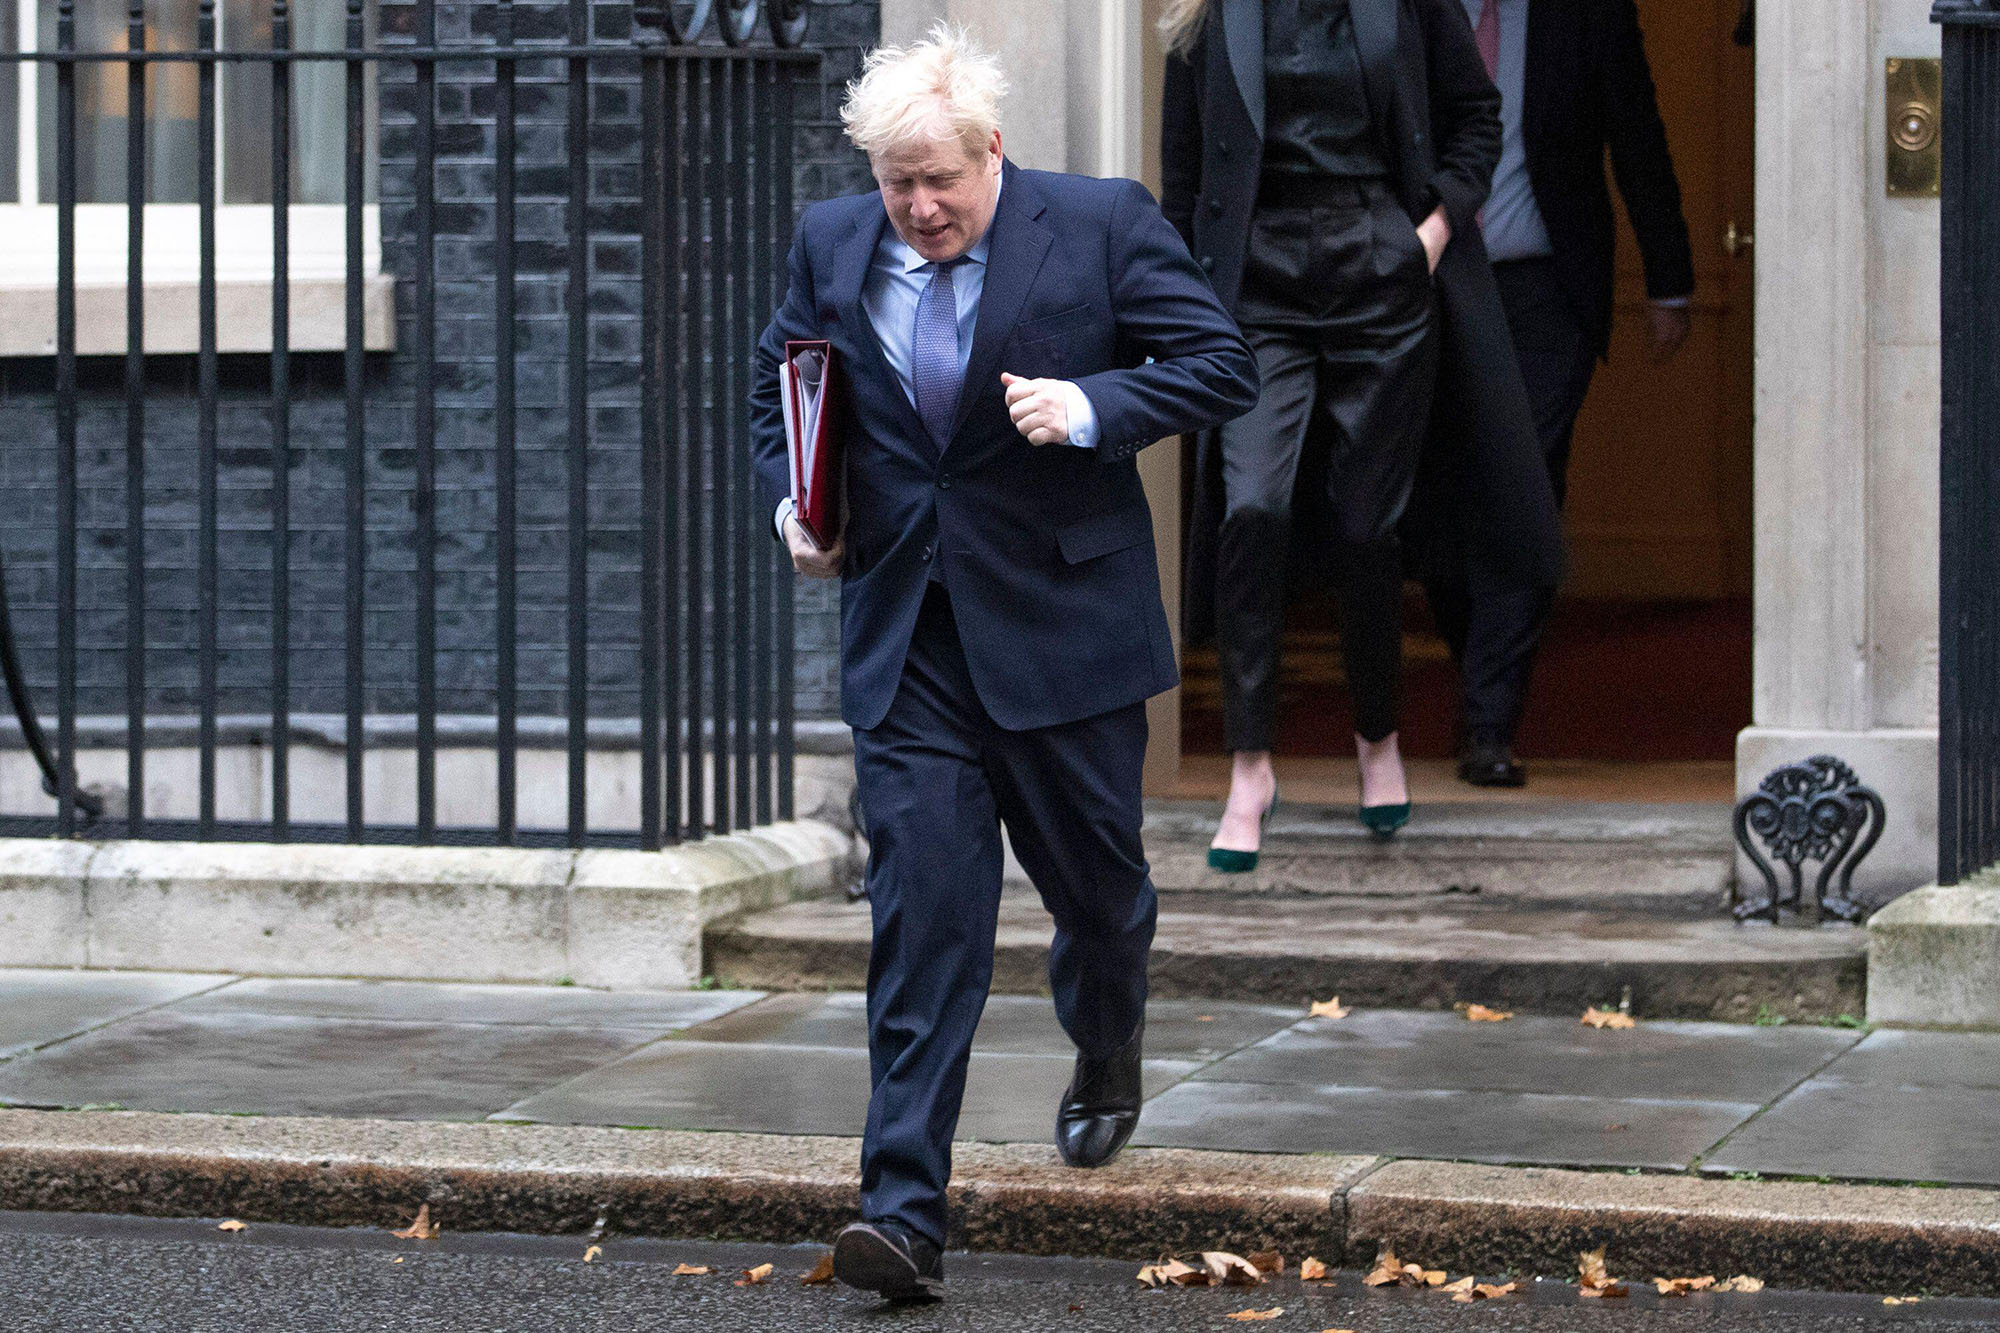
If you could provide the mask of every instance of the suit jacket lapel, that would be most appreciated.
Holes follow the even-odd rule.
[[[1263,0],[1221,0],[1223,41],[1234,80],[1257,136],[1261,142],[1265,126]]]
[[[839,309],[843,326],[850,330],[865,365],[854,369],[874,375],[885,387],[885,392],[902,410],[910,436],[932,448],[928,434],[886,356],[862,299],[863,292],[881,237],[888,224],[887,215],[878,202],[837,250],[831,302]]]
[[[950,435],[957,436],[975,400],[993,388],[1003,367],[999,364],[1000,350],[1016,323],[1054,238],[1038,220],[1046,206],[1026,178],[1008,161],[999,203],[991,228],[985,275],[969,361]]]
[[[1396,64],[1399,18],[1399,0],[1350,0],[1350,15],[1367,98],[1381,148],[1392,171],[1399,160],[1396,128],[1401,118],[1396,102],[1397,82]]]

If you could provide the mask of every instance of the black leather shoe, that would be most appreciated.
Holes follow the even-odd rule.
[[[862,1222],[851,1223],[838,1234],[833,1251],[834,1276],[844,1284],[862,1290],[875,1292],[894,1302],[912,1302],[938,1299],[943,1293],[942,1257],[937,1245],[893,1222]]]
[[[1491,737],[1476,737],[1469,742],[1461,753],[1458,774],[1460,780],[1477,787],[1514,788],[1524,786],[1526,782],[1525,768],[1515,757],[1507,741]]]
[[[1137,1126],[1142,1099],[1141,1041],[1144,1025],[1125,1047],[1107,1057],[1093,1058],[1079,1053],[1072,1082],[1061,1103],[1056,1124],[1056,1142],[1063,1160],[1070,1166],[1088,1168],[1106,1164],[1124,1147]]]

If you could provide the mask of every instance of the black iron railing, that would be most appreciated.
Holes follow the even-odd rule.
[[[1943,26],[1942,184],[1941,435],[1939,880],[1949,885],[2000,861],[2000,173],[2000,4],[1992,0],[1937,0],[1932,16]]]
[[[636,4],[629,40],[595,37],[587,0],[536,6],[496,0],[465,43],[440,43],[436,0],[398,6],[414,23],[373,39],[362,0],[346,0],[343,50],[293,49],[293,1],[274,0],[268,49],[218,49],[215,0],[201,0],[193,50],[156,49],[143,0],[131,2],[124,50],[79,50],[75,0],[60,0],[52,49],[4,55],[6,62],[53,69],[55,271],[52,813],[0,818],[0,831],[68,836],[653,847],[792,816],[792,628],[789,570],[755,502],[747,455],[747,352],[776,297],[791,226],[794,85],[816,75],[817,54],[803,50],[803,0]],[[491,73],[490,412],[491,597],[481,608],[491,653],[493,823],[474,827],[439,819],[439,381],[439,70],[468,63]],[[292,495],[295,370],[290,289],[294,86],[302,66],[328,63],[344,72],[345,344],[338,356],[344,426],[337,532],[345,820],[297,818],[291,751],[301,709],[293,676],[295,559],[302,519]],[[221,430],[217,312],[217,71],[269,80],[272,256],[267,428],[254,443],[269,450],[267,808],[252,818],[218,804],[218,753],[245,728],[241,708],[224,708],[218,454],[247,442]],[[196,70],[195,198],[199,220],[193,733],[199,791],[192,817],[156,817],[147,810],[149,728],[162,730],[157,686],[163,648],[148,643],[149,441],[144,201],[161,196],[147,153],[148,83],[187,65]],[[125,809],[100,818],[93,794],[79,791],[79,554],[88,524],[79,511],[80,384],[78,338],[79,70],[123,70],[125,130],[123,729]],[[536,195],[561,180],[566,231],[551,276],[567,326],[562,343],[561,746],[567,753],[565,818],[523,827],[521,747],[551,744],[549,717],[522,713],[523,526],[521,464],[525,424],[519,378],[527,314],[518,307],[524,68],[541,90],[561,82],[562,169],[537,169]],[[411,85],[409,222],[389,264],[402,306],[397,352],[368,352],[364,261],[375,77]],[[414,607],[408,639],[386,642],[370,628],[376,584],[370,422],[388,356],[406,363],[409,417],[408,543]],[[638,255],[637,445],[614,455],[595,448],[594,378],[621,355],[593,347],[592,312],[608,240]],[[593,95],[618,82],[638,87],[637,211],[593,200]],[[388,710],[413,722],[396,740],[414,751],[414,819],[371,819],[367,754]],[[616,743],[637,746],[640,778],[631,818],[591,824],[591,754]],[[608,635],[628,644],[636,627],[638,669],[633,707],[608,711],[592,690],[591,666]],[[639,492],[636,540],[608,552],[594,551],[593,495],[609,487]],[[385,651],[408,657],[408,708],[385,710],[369,676]],[[90,715],[82,729],[101,744],[115,718]],[[448,745],[463,746],[463,710],[448,716]],[[723,45],[697,44],[712,18]],[[618,572],[609,607],[600,578]]]

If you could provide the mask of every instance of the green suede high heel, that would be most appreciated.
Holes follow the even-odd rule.
[[[1377,840],[1388,841],[1409,822],[1412,810],[1412,803],[1407,800],[1400,803],[1375,805],[1357,804],[1360,821]],[[1360,776],[1357,772],[1357,787],[1360,787]]]
[[[1211,869],[1227,874],[1244,873],[1256,869],[1259,859],[1260,852],[1210,847],[1208,851],[1208,864]],[[1278,802],[1278,791],[1274,782],[1273,796],[1259,820],[1260,842]]]

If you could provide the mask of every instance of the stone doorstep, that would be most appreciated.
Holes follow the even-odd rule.
[[[1613,1273],[1631,1278],[1749,1272],[1776,1286],[1881,1292],[1991,1295],[2000,1289],[2000,1192],[1718,1180],[1331,1156],[1281,1156],[1166,1149],[1129,1150],[1109,1167],[1088,1174],[1061,1168],[1051,1147],[962,1143],[955,1152],[953,1244],[986,1251],[1101,1256],[1144,1262],[1167,1250],[1268,1248],[1365,1266],[1384,1243],[1406,1258],[1460,1272],[1572,1275],[1577,1252],[1607,1244]],[[827,1239],[853,1215],[857,1175],[854,1139],[364,1120],[0,1110],[0,1208],[238,1219],[324,1226],[400,1226],[425,1202],[446,1230],[580,1233],[599,1223],[625,1233],[791,1243]]]
[[[1868,1018],[1877,1024],[2000,1030],[2000,872],[1992,872],[1954,887],[1929,886],[1904,895],[1869,920]]]
[[[617,989],[680,989],[703,976],[702,931],[719,917],[834,891],[849,878],[853,839],[830,825],[802,820],[652,853],[611,849],[421,848],[332,844],[248,844],[0,839],[0,965],[479,981],[561,982]]]

